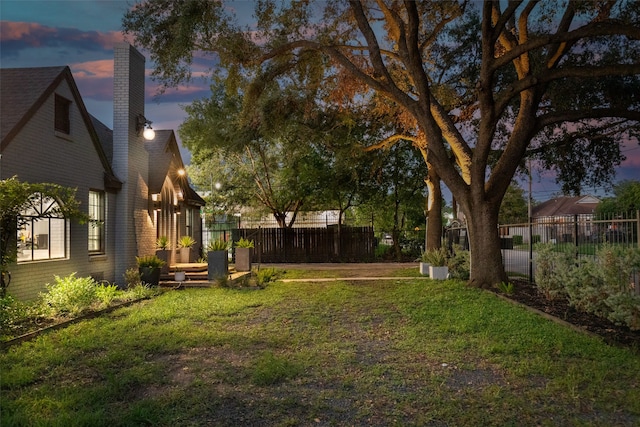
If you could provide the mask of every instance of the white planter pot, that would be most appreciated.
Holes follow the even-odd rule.
[[[174,280],[177,282],[182,282],[186,280],[186,272],[184,271],[176,271],[174,276]]]
[[[420,262],[419,264],[420,274],[425,275],[429,275],[429,270],[430,264],[425,262]]]
[[[439,267],[437,266],[430,266],[429,269],[429,274],[432,279],[439,280],[444,280],[448,278],[448,267],[446,266]]]

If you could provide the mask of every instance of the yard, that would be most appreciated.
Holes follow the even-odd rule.
[[[488,292],[467,288],[462,282],[407,279],[412,271],[385,272],[403,279],[275,282],[260,290],[212,288],[165,292],[158,297],[46,334],[36,340],[12,347],[0,354],[0,381],[1,425],[115,426],[120,425],[313,426],[336,425],[443,425],[640,425],[640,354],[627,349],[610,346],[595,338],[562,326],[505,301]],[[340,271],[287,271],[287,278],[344,277]]]

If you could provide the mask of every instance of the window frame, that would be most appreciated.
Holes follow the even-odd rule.
[[[55,94],[54,117],[54,130],[63,134],[70,135],[71,131],[71,109],[72,101],[58,94]]]
[[[90,255],[102,255],[106,253],[106,195],[104,191],[90,189],[88,197],[88,214],[89,218],[88,223],[87,248]],[[92,245],[93,242],[97,242],[97,245]],[[97,218],[93,216],[97,214]]]
[[[64,216],[47,214],[47,211],[55,210],[58,205],[58,201],[50,197],[43,198],[41,193],[37,193],[38,197],[34,198],[30,206],[19,214],[16,246],[18,253],[17,263],[23,263],[49,261],[64,259],[68,257],[69,222]]]

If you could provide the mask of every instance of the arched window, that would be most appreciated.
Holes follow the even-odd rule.
[[[36,192],[30,199],[30,206],[22,211],[18,223],[17,241],[18,247],[18,262],[65,258],[66,254],[67,230],[67,221],[59,212],[59,204],[52,198]]]

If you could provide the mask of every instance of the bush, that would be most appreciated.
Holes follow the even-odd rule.
[[[536,244],[541,242],[541,236],[539,235],[532,235],[532,244]]]
[[[448,260],[447,264],[449,268],[450,279],[451,278],[462,280],[468,280],[470,277],[470,254],[468,250],[464,250],[460,247],[454,247],[454,255]]]
[[[55,284],[46,284],[47,292],[41,294],[42,301],[44,308],[49,310],[52,315],[75,316],[90,308],[93,303],[97,300],[96,292],[97,284],[94,279],[87,277],[81,278],[75,277],[75,272],[69,276],[62,278],[55,276]]]
[[[107,307],[117,298],[119,294],[118,287],[112,284],[104,285],[104,284],[96,287],[96,297],[100,303],[103,307]]]
[[[123,275],[123,276],[127,289],[130,289],[141,285],[142,283],[141,275],[139,269],[135,268],[128,268]]]
[[[550,243],[536,245],[536,267],[535,282],[539,291],[550,301],[565,296],[564,284],[561,276],[570,266],[572,259],[570,254],[562,252],[559,253],[555,251],[555,246]]]
[[[537,264],[536,283],[541,292],[551,299],[565,294],[569,303],[578,310],[597,315],[618,324],[625,325],[634,330],[640,330],[640,296],[636,294],[631,278],[633,273],[640,270],[640,250],[631,248],[623,248],[605,245],[597,252],[595,259],[585,258],[577,260],[569,254],[562,252],[554,252],[554,246],[546,244],[537,246]]]
[[[519,235],[514,235],[513,238],[513,244],[516,245],[522,245],[523,243],[523,236]]]
[[[258,286],[263,287],[270,282],[276,280],[281,275],[280,271],[274,268],[266,268],[256,271],[256,281]]]
[[[389,253],[392,253],[393,247],[394,246],[383,244],[379,244],[379,245],[375,247],[375,258],[378,259],[386,259],[390,257]]]

